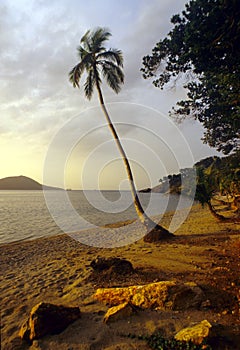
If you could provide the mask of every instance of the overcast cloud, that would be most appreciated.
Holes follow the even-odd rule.
[[[0,177],[16,175],[28,169],[28,174],[40,181],[43,164],[43,160],[49,144],[54,135],[68,120],[90,107],[97,105],[96,95],[91,102],[87,101],[78,89],[73,89],[68,80],[68,72],[77,62],[76,48],[79,44],[80,39],[87,29],[102,26],[109,27],[113,35],[109,42],[109,46],[119,48],[123,51],[124,61],[125,83],[120,94],[116,96],[110,89],[104,86],[104,94],[106,102],[120,102],[139,103],[158,110],[166,115],[176,101],[184,96],[184,91],[180,88],[175,91],[161,91],[153,86],[150,81],[143,80],[140,72],[142,57],[150,52],[156,42],[165,36],[171,28],[170,19],[173,14],[178,13],[184,9],[185,0],[124,0],[120,1],[114,0],[68,0],[53,1],[41,0],[2,0],[0,7],[0,78],[1,82],[0,107],[1,118],[0,129],[1,140],[0,145],[4,155]],[[202,129],[194,122],[187,122],[181,128],[189,142],[195,160],[213,153],[207,146],[203,146],[200,140]],[[18,162],[18,168],[13,168],[14,158],[22,153],[22,168]],[[126,115],[133,124],[138,125],[138,115]],[[6,154],[11,148],[11,155],[8,159],[12,166],[6,163]],[[123,127],[120,131],[122,137],[129,132]],[[26,146],[28,150],[28,159],[23,160]],[[118,116],[113,114],[112,119],[119,122]],[[30,170],[31,156],[34,169]],[[36,159],[40,159],[37,167]],[[99,141],[103,136],[99,134]]]

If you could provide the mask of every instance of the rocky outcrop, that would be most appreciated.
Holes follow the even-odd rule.
[[[204,320],[199,323],[195,325],[192,327],[188,327],[183,329],[176,334],[175,338],[176,340],[189,342],[190,341],[198,345],[202,343],[204,339],[208,338],[210,333],[210,328],[211,330],[212,326],[207,320]]]
[[[80,317],[80,311],[78,307],[68,307],[60,305],[56,305],[48,303],[41,302],[32,308],[30,315],[26,322],[22,326],[19,333],[20,337],[25,340],[31,342],[35,339],[38,339],[48,334],[56,334],[61,332],[70,324],[76,320]]]
[[[173,310],[183,310],[200,307],[205,298],[204,294],[201,288],[192,282],[182,284],[174,281],[163,281],[139,286],[136,285],[123,288],[101,288],[97,290],[94,297],[99,301],[112,306],[119,305],[125,303],[129,303],[137,307],[144,309]]]

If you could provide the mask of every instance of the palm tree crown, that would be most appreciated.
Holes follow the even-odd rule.
[[[81,45],[77,48],[80,61],[70,72],[69,75],[70,80],[74,87],[80,87],[79,82],[84,72],[88,74],[84,86],[85,95],[90,100],[94,91],[94,87],[99,88],[101,83],[101,74],[106,80],[109,86],[117,93],[119,92],[124,81],[124,75],[122,70],[123,64],[123,56],[121,50],[113,49],[106,50],[104,45],[111,35],[110,31],[106,28],[97,28],[92,31],[88,30],[80,41]]]

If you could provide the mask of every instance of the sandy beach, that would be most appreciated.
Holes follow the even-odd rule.
[[[195,204],[187,219],[175,233],[176,237],[171,240],[159,243],[146,243],[141,239],[134,243],[116,248],[98,248],[85,245],[64,234],[57,236],[16,243],[0,245],[1,283],[1,349],[6,350],[34,349],[51,350],[59,349],[66,350],[97,350],[106,349],[111,350],[150,349],[145,341],[126,337],[129,333],[138,335],[143,334],[151,334],[157,329],[162,329],[167,337],[172,336],[182,328],[205,319],[222,327],[224,339],[222,349],[237,349],[240,342],[240,323],[239,318],[240,284],[239,274],[240,268],[239,254],[240,250],[240,224],[217,222],[207,209]],[[193,281],[201,286],[211,301],[211,306],[205,309],[161,312],[150,310],[139,311],[136,315],[108,324],[103,323],[103,318],[108,307],[91,298],[98,287],[104,287],[140,285],[151,281]],[[18,336],[19,329],[34,305],[42,301],[69,306],[78,306],[81,311],[81,318],[73,323],[64,331],[57,335],[46,336],[30,345],[22,341]],[[98,274],[94,274],[90,264],[96,257],[118,257],[127,259],[134,265],[134,273],[122,276]],[[169,222],[171,214],[167,214],[162,221],[163,226]],[[133,229],[138,231],[137,225]]]

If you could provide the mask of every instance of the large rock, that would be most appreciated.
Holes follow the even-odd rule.
[[[125,274],[132,273],[134,270],[132,264],[127,260],[119,258],[111,258],[113,257],[107,258],[103,258],[99,257],[95,259],[90,263],[90,265],[94,271],[99,272],[105,271],[107,270],[111,270],[111,272],[119,274]]]
[[[176,310],[184,310],[192,308],[198,308],[205,299],[204,294],[200,287],[193,282],[185,283],[178,283],[174,281],[163,281],[139,286],[138,285],[120,288],[103,288],[97,289],[94,297],[98,300],[112,306],[119,305],[123,303],[130,303],[135,306],[145,309],[151,308],[152,309],[169,310],[167,309]]]
[[[41,302],[33,307],[27,320],[22,326],[20,330],[19,335],[21,338],[31,342],[32,340],[41,338],[45,335],[50,334],[56,334],[62,331],[70,324],[80,317],[80,311],[78,307],[66,307],[61,305],[57,305],[46,303]]]
[[[204,339],[209,337],[210,330],[212,326],[207,320],[204,320],[199,323],[195,325],[192,327],[188,327],[183,329],[176,334],[175,338],[176,340],[189,342],[190,341],[194,343],[195,344],[200,345],[203,341]]]

